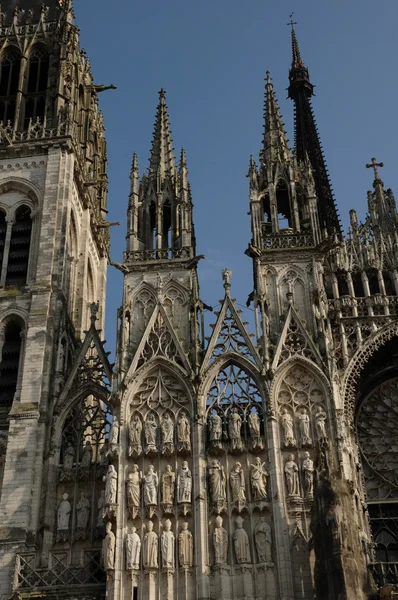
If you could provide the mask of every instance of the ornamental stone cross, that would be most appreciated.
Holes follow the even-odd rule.
[[[380,162],[381,163],[377,163],[376,158],[372,157],[371,162],[372,163],[366,164],[366,168],[373,168],[374,170],[375,180],[378,180],[379,178],[378,166],[380,168],[384,166],[384,163]]]

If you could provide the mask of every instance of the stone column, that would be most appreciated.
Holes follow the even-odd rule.
[[[161,576],[161,600],[175,600],[175,589],[174,580],[175,568],[163,568]]]

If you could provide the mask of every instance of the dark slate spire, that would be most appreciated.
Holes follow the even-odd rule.
[[[292,22],[292,64],[289,73],[289,83],[288,93],[295,105],[295,138],[296,156],[299,161],[305,162],[307,154],[312,166],[318,200],[318,208],[321,227],[326,229],[329,234],[333,234],[334,231],[341,236],[341,227],[338,213],[321,145],[310,99],[313,94],[314,87],[311,83],[308,70],[302,59],[296,33]]]

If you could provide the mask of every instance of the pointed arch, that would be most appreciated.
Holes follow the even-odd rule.
[[[13,128],[16,112],[16,108],[18,89],[21,60],[21,52],[17,47],[9,45],[1,54],[0,73],[0,122],[6,125],[9,121]]]
[[[28,58],[27,73],[24,103],[24,130],[28,127],[30,122],[34,122],[39,119],[42,124],[45,116],[47,90],[48,86],[49,62],[49,54],[46,48],[42,44],[38,43],[31,47]]]

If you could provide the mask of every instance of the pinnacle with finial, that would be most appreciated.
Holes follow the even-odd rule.
[[[152,145],[149,169],[150,173],[157,175],[163,180],[167,173],[175,177],[176,171],[176,165],[173,153],[172,140],[168,117],[168,112],[166,104],[166,94],[163,88],[159,91],[159,101],[157,110]]]
[[[268,70],[266,76],[265,107],[264,111],[265,121],[264,144],[264,162],[287,162],[291,158],[288,144],[279,107],[273,87],[272,79]]]

